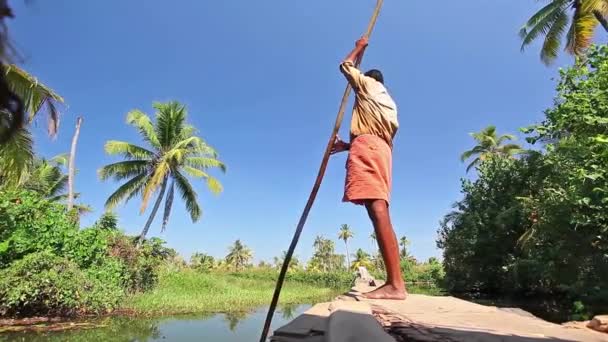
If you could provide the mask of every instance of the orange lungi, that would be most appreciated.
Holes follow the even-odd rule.
[[[346,165],[346,172],[345,191],[343,201],[363,205],[365,200],[382,199],[389,203],[390,195],[392,172],[392,151],[390,146],[381,138],[374,135],[365,134],[357,137],[351,142],[349,154]]]

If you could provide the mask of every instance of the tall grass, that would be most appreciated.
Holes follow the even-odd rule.
[[[144,293],[138,294],[128,299],[123,308],[128,310],[132,310],[139,314],[170,314],[244,311],[269,304],[275,285],[274,280],[268,279],[251,277],[239,276],[227,273],[202,273],[186,269],[176,272],[165,271],[161,273],[158,285],[155,289]],[[318,302],[331,300],[340,292],[335,289],[296,282],[287,282],[282,291],[280,300],[281,304],[297,304]]]

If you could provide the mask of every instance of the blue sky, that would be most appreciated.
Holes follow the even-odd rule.
[[[82,201],[97,209],[82,220],[89,225],[99,217],[105,200],[117,185],[98,181],[96,169],[117,159],[104,155],[103,144],[110,139],[140,142],[136,132],[124,123],[127,111],[138,108],[152,115],[152,101],[178,100],[188,106],[192,123],[199,128],[202,136],[219,151],[229,170],[226,175],[218,175],[226,190],[218,198],[209,194],[201,183],[197,186],[204,211],[202,221],[192,224],[180,203],[175,205],[168,230],[161,236],[159,221],[150,230],[187,257],[196,250],[224,257],[229,244],[238,238],[254,250],[256,259],[270,259],[286,249],[317,172],[345,83],[337,66],[364,30],[374,5],[372,0],[248,1],[178,1],[141,0],[83,1],[56,0],[31,2],[13,1],[16,17],[9,26],[23,58],[23,67],[64,96],[68,105],[63,112],[59,137],[53,141],[44,135],[45,119],[39,120],[35,129],[37,149],[45,157],[68,151],[77,115],[84,117],[77,159],[77,191],[82,192]],[[473,144],[468,134],[494,123],[501,132],[513,132],[542,118],[542,111],[551,105],[557,67],[544,67],[538,57],[538,44],[521,54],[517,30],[539,4],[533,1],[483,0],[429,2],[387,0],[364,61],[364,68],[382,68],[390,92],[398,103],[401,128],[395,141],[392,215],[396,232],[411,239],[411,252],[420,259],[441,255],[434,244],[439,221],[459,197],[460,179],[467,176],[458,155]],[[336,240],[339,226],[347,222],[356,232],[351,248],[371,249],[371,225],[363,208],[341,203],[345,154],[332,159],[296,254],[303,259],[310,257],[314,237],[321,234]],[[139,232],[147,217],[138,215],[139,201],[118,208],[121,226],[129,233]],[[568,56],[558,59],[556,66],[572,63]],[[347,137],[348,115],[340,135]],[[338,251],[343,253],[343,244],[337,242]]]

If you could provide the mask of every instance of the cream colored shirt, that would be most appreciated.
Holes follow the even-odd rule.
[[[366,76],[349,61],[345,61],[339,67],[353,88],[356,94],[355,102],[351,122],[351,139],[362,134],[370,134],[375,135],[383,139],[392,147],[392,142],[399,126],[397,118],[397,106],[382,83],[381,83],[370,77]]]

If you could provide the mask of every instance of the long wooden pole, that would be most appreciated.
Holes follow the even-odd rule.
[[[297,227],[281,268],[279,276],[261,335],[260,342],[266,341],[272,320],[279,298],[288,268],[309,213],[312,207],[323,179],[334,143],[341,125],[351,91],[351,86],[347,84],[341,101],[336,120],[319,169],[318,174],[313,187],[299,221]],[[383,0],[377,0],[376,6],[368,26],[365,36],[369,38],[371,36],[383,4]],[[362,59],[363,53],[356,62],[356,68],[360,65]]]

